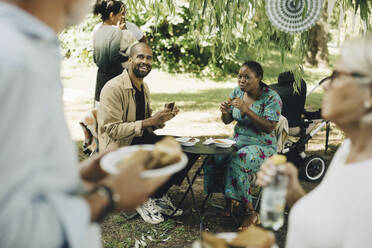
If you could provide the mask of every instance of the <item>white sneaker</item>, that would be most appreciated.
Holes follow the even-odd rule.
[[[170,199],[167,195],[164,195],[162,198],[154,199],[154,201],[160,212],[165,215],[170,216],[176,209],[176,208],[172,203]],[[179,209],[178,209],[174,216],[179,216],[183,214],[183,210]]]
[[[160,212],[153,199],[149,198],[141,207],[136,208],[136,210],[141,217],[142,217],[145,222],[152,224],[156,224],[160,223],[164,221],[164,218]]]

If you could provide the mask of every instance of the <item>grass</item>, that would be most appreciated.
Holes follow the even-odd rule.
[[[201,90],[197,92],[193,93],[181,93],[173,94],[159,93],[151,94],[152,107],[155,109],[159,109],[163,107],[164,103],[171,102],[176,102],[178,107],[183,111],[205,110],[205,111],[218,109],[221,102],[222,102],[228,98],[233,88],[218,88],[220,89],[215,89]]]

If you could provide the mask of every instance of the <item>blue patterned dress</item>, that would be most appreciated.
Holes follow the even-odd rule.
[[[242,117],[239,109],[232,107],[232,117],[237,123],[234,129],[234,138],[229,138],[236,141],[235,147],[238,151],[228,155],[216,155],[209,158],[204,168],[204,189],[207,194],[213,189],[213,192],[223,192],[226,198],[234,199],[245,203],[252,202],[252,199],[249,179],[252,173],[256,173],[265,159],[276,153],[276,139],[275,132],[267,133],[257,130],[248,116]],[[259,116],[271,121],[278,122],[281,113],[282,103],[280,97],[275,91],[264,85],[263,92],[258,100],[255,101],[250,108],[253,111]],[[243,99],[244,92],[237,86],[230,95],[230,98],[238,98]],[[216,175],[220,174],[221,169],[224,170],[224,178],[217,178]]]

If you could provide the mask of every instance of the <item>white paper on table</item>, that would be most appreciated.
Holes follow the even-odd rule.
[[[214,143],[214,139],[210,138],[209,138],[203,142],[203,145],[209,145]]]

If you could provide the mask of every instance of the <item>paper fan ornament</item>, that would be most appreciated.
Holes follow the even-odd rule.
[[[316,22],[319,18],[322,10],[323,4],[323,0],[266,0],[266,11],[270,21],[276,27],[285,32],[292,33],[301,32],[310,29]]]

